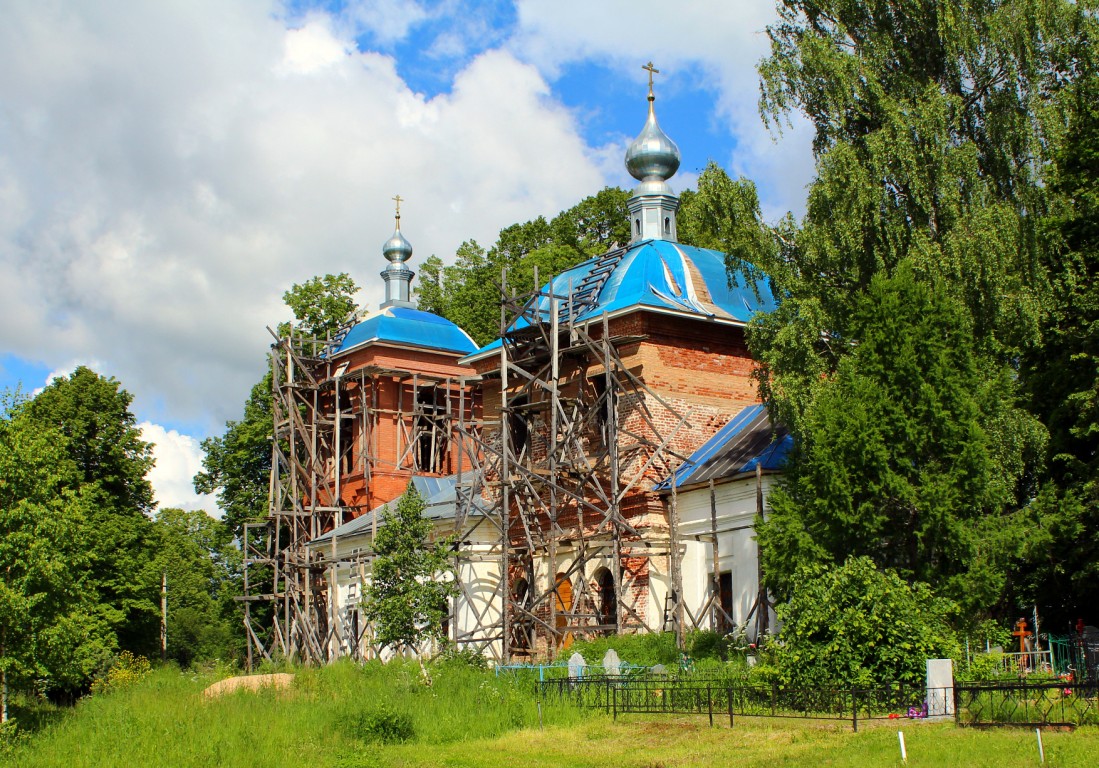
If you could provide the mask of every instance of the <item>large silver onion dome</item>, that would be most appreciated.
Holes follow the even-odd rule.
[[[662,131],[656,119],[653,104],[654,98],[650,93],[649,100],[648,118],[641,132],[628,148],[625,159],[627,169],[634,178],[640,181],[665,181],[676,173],[680,165],[681,157],[677,145]]]
[[[395,231],[391,237],[383,246],[383,254],[390,262],[395,263],[407,261],[411,257],[413,250],[411,245],[403,235],[400,230],[400,219],[397,215]]]

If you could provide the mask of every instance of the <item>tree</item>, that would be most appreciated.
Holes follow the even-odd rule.
[[[916,279],[914,269],[903,263],[893,277],[877,276],[853,308],[847,352],[832,373],[816,382],[801,420],[796,452],[781,486],[770,496],[771,514],[757,529],[769,585],[781,597],[793,596],[792,577],[804,563],[840,563],[849,556],[864,556],[910,580],[934,583],[939,592],[978,612],[995,604],[1007,588],[1006,574],[1023,521],[1013,512],[1015,495],[1024,471],[1042,447],[1042,427],[1011,400],[1012,381],[979,365],[967,313],[958,302]]]
[[[44,426],[56,429],[66,437],[67,450],[77,470],[73,483],[77,485],[94,485],[110,498],[115,511],[132,516],[149,514],[155,506],[151,484],[146,477],[154,462],[151,445],[142,440],[134,415],[129,409],[133,398],[116,379],[103,377],[85,366],[78,366],[71,375],[57,377],[27,405],[27,416]]]
[[[775,246],[754,251],[781,301],[776,312],[752,321],[748,344],[759,361],[760,393],[802,446],[789,465],[792,481],[770,543],[760,540],[772,569],[765,578],[781,590],[792,576],[793,559],[775,551],[779,541],[799,539],[821,559],[842,562],[848,537],[868,543],[875,530],[903,537],[923,556],[924,522],[933,520],[936,571],[956,593],[965,589],[955,577],[972,579],[969,607],[1001,605],[1010,587],[1003,548],[978,569],[960,561],[989,553],[966,525],[972,492],[987,532],[1001,518],[1009,529],[1034,494],[1041,430],[1018,411],[1018,362],[1038,341],[1049,298],[1039,223],[1057,199],[1042,175],[1060,132],[1055,119],[1083,55],[1091,22],[1074,4],[1057,0],[975,3],[785,1],[770,32],[772,55],[761,64],[761,111],[774,124],[797,108],[814,124],[817,173],[802,222],[787,219],[772,230]],[[925,329],[935,349],[943,338],[964,343],[969,366],[979,372],[973,402],[937,400],[957,390],[945,377],[921,371],[909,386],[901,375],[908,362],[865,349],[867,338],[885,338],[867,322],[890,328],[890,317],[868,313],[867,296],[883,294],[892,279],[918,282],[952,303],[936,305],[941,321],[962,323],[968,338],[960,340],[940,321]],[[868,430],[866,446],[832,450],[824,444],[845,418]],[[898,283],[887,290],[907,305],[920,295]],[[817,537],[818,527],[833,531],[842,523],[856,531],[847,537]],[[930,443],[920,429],[930,422],[940,434]],[[880,548],[869,555],[885,567],[890,557]],[[907,578],[918,578],[922,567],[901,565]],[[905,508],[920,512],[905,520]]]
[[[910,583],[891,571],[878,569],[868,557],[852,557],[838,567],[806,566],[796,574],[791,600],[778,608],[783,645],[774,655],[780,681],[790,688],[867,687],[897,682],[915,687],[924,685],[926,659],[957,657],[959,644],[948,623],[955,609],[949,601],[934,597],[927,583]]]
[[[1073,88],[1066,135],[1056,158],[1051,188],[1062,196],[1062,205],[1047,219],[1047,236],[1054,245],[1046,251],[1046,266],[1051,277],[1053,303],[1042,344],[1028,351],[1020,374],[1030,409],[1041,418],[1050,433],[1049,457],[1046,486],[1034,505],[1034,538],[1021,568],[1020,602],[1043,605],[1050,626],[1066,627],[1099,602],[1099,106],[1099,76],[1094,67]]]
[[[82,535],[89,504],[74,479],[79,470],[69,455],[68,437],[55,429],[45,428],[28,416],[26,404],[5,394],[4,410],[0,415],[0,695],[3,722],[7,722],[9,689],[44,683],[51,689],[80,687],[105,660],[115,644],[109,630],[95,614],[92,603],[94,593],[87,589],[88,558]]]
[[[374,626],[376,640],[383,646],[412,649],[424,639],[445,640],[443,622],[449,613],[447,599],[456,593],[456,583],[444,577],[449,571],[451,543],[448,539],[429,541],[433,524],[423,516],[424,501],[414,486],[410,485],[407,491],[398,501],[394,512],[386,505],[373,544],[375,558],[364,602],[365,615]]]
[[[314,277],[301,284],[294,284],[283,296],[284,303],[291,309],[297,322],[297,329],[306,335],[322,339],[333,337],[343,324],[351,318],[358,307],[353,298],[359,289],[353,279],[346,272],[335,275],[328,274]]]
[[[233,534],[229,526],[204,512],[167,508],[159,511],[155,520],[158,543],[157,567],[166,575],[168,593],[168,615],[167,632],[169,656],[185,667],[196,661],[233,658],[239,651],[239,638],[235,628],[239,621],[239,612],[232,597],[239,593],[242,552],[232,545]]]
[[[62,490],[79,495],[86,503],[86,517],[79,526],[89,560],[84,587],[95,592],[95,612],[115,633],[121,648],[148,655],[156,650],[159,619],[159,575],[152,566],[155,545],[149,515],[155,506],[151,486],[145,476],[153,464],[151,445],[142,440],[133,413],[128,409],[133,398],[116,379],[104,377],[81,365],[71,375],[58,377],[24,407],[26,416],[38,429],[60,433],[65,439],[63,444],[74,471],[66,476]]]

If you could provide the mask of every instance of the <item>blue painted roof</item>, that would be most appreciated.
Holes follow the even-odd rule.
[[[594,304],[576,317],[577,322],[632,308],[648,308],[683,313],[709,319],[713,318],[746,324],[756,312],[772,312],[776,307],[769,282],[765,278],[754,284],[744,274],[737,274],[737,286],[730,285],[724,253],[662,240],[647,240],[631,245],[601,287]],[[554,277],[551,288],[556,296],[568,296],[571,283],[574,293],[588,275],[598,268],[601,257],[596,257]],[[497,339],[477,352],[485,352],[500,345]],[[549,300],[543,298],[540,308],[548,314]],[[522,318],[513,328],[520,328],[527,324]]]
[[[425,507],[422,516],[432,521],[453,520],[457,515],[457,475],[440,477],[413,475],[410,480],[410,485],[414,486],[424,501]],[[381,523],[383,510],[388,506],[396,506],[398,499],[380,506],[312,540],[309,545],[317,545],[331,541],[334,534],[337,538],[368,533],[373,529],[375,516]],[[476,515],[484,514],[483,502],[476,498],[469,513]],[[471,475],[467,472],[467,479]]]
[[[475,351],[477,347],[468,334],[452,322],[437,315],[408,307],[391,306],[379,310],[365,317],[350,330],[340,343],[330,354],[334,356],[369,343],[390,343],[465,354]]]
[[[654,491],[670,491],[673,477],[677,488],[718,479],[724,479],[755,472],[758,465],[765,471],[781,471],[794,442],[784,425],[772,424],[764,405],[755,405],[743,409],[684,462],[673,475],[655,486]]]

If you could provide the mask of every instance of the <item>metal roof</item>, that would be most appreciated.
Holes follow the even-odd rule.
[[[441,477],[412,475],[410,485],[414,486],[425,502],[423,517],[433,521],[451,520],[457,516],[457,475]],[[334,534],[338,538],[367,533],[373,529],[375,517],[381,525],[383,510],[390,504],[396,504],[397,500],[378,507],[312,540],[310,546],[330,542]],[[483,514],[483,509],[479,502],[475,502],[470,514]]]
[[[674,477],[676,489],[712,480],[727,479],[754,472],[759,465],[765,471],[781,471],[794,441],[784,424],[771,424],[765,405],[753,405],[742,410],[683,463],[674,474],[653,488],[658,491],[669,491]]]
[[[336,356],[370,343],[389,343],[464,354],[472,353],[477,347],[468,334],[452,322],[435,314],[407,307],[389,305],[365,317],[353,327],[329,355]]]
[[[603,283],[591,306],[583,309],[574,319],[579,322],[634,308],[647,308],[742,324],[746,324],[756,312],[772,312],[776,306],[769,282],[766,278],[753,283],[742,272],[736,275],[737,285],[731,285],[724,254],[713,250],[698,248],[664,240],[646,240],[630,245]],[[606,255],[589,260],[558,275],[543,291],[566,297],[594,277],[593,273],[607,264]],[[475,357],[499,347],[501,342],[497,339],[476,352]],[[549,298],[542,298],[539,308],[549,316]],[[525,326],[527,322],[521,319],[512,330]]]

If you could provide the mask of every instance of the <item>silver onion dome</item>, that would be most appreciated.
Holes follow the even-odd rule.
[[[413,250],[411,245],[403,235],[400,230],[400,218],[398,214],[396,218],[396,227],[392,236],[387,240],[383,246],[383,254],[387,260],[394,264],[407,261],[411,257]]]
[[[648,118],[641,132],[628,148],[625,159],[627,169],[634,178],[642,182],[649,181],[663,182],[674,175],[680,166],[681,157],[678,147],[661,129],[656,118],[653,104],[654,98],[650,93],[649,100]]]

